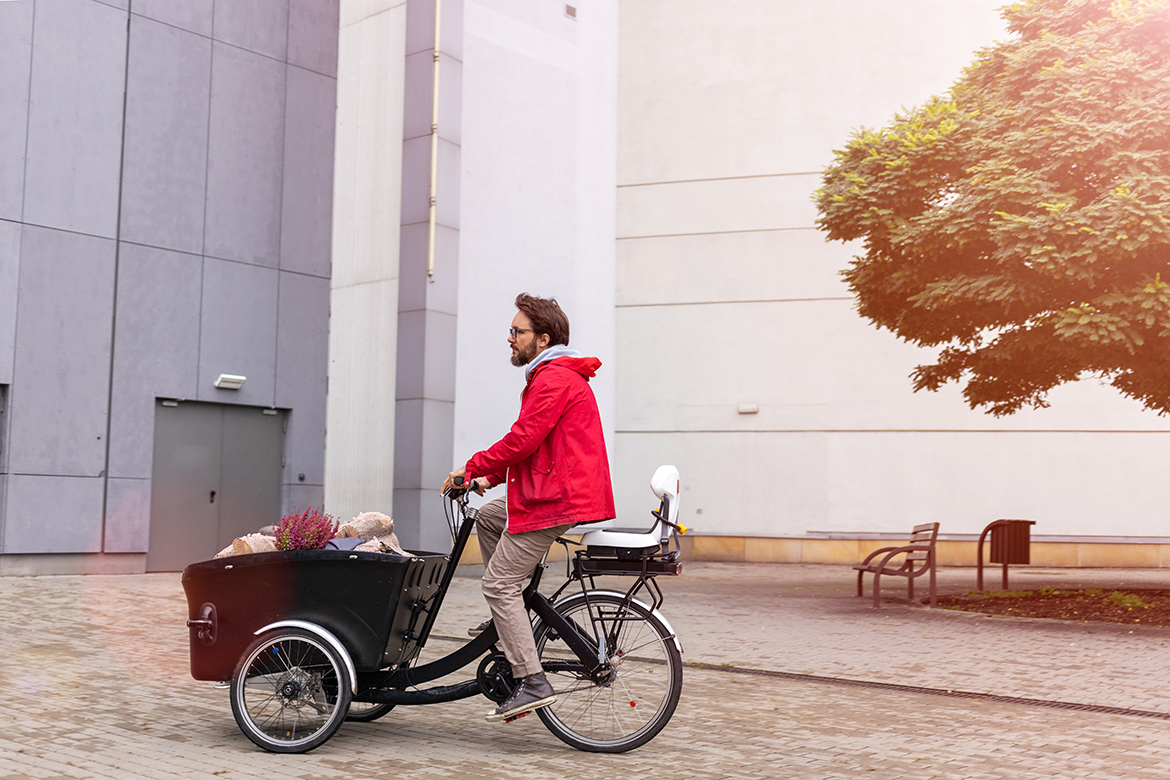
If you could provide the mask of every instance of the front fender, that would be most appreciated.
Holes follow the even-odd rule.
[[[354,664],[346,648],[334,634],[318,625],[307,621],[299,620],[284,620],[269,624],[255,631],[253,635],[258,636],[273,629],[286,628],[298,628],[314,634],[331,646],[340,656],[349,674],[352,693],[357,694],[357,677]]]

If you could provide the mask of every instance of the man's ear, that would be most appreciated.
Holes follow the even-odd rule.
[[[550,344],[551,338],[548,333],[543,333],[538,335],[536,344],[541,351],[548,348]]]

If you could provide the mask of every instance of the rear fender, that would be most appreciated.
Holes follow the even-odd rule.
[[[649,612],[662,623],[671,636],[673,641],[680,653],[684,652],[677,633],[662,613],[656,609],[651,609],[649,605],[636,598],[630,600]],[[584,593],[575,593],[557,602],[554,606],[559,609],[563,605],[567,606],[574,605],[578,602],[584,602],[586,597]],[[589,595],[610,595],[622,599],[626,599],[626,593],[612,590],[590,590]]]

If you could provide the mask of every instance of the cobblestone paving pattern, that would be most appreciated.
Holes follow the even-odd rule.
[[[266,754],[241,735],[232,717],[227,694],[189,677],[185,604],[177,575],[0,578],[0,681],[9,703],[0,710],[0,780],[19,778],[544,778],[564,777],[615,778],[1162,778],[1170,756],[1170,721],[911,693],[687,668],[681,706],[663,734],[639,750],[615,756],[582,753],[560,743],[534,715],[504,726],[481,720],[488,703],[481,698],[423,707],[400,707],[373,724],[346,723],[331,741],[310,754]],[[979,618],[894,605],[876,612],[853,597],[847,568],[708,564],[689,566],[686,576],[665,583],[666,613],[683,639],[686,660],[799,673],[1167,711],[1167,630]],[[477,580],[459,577],[435,633],[455,637],[486,615]],[[430,658],[452,650],[456,643],[438,637],[428,649]]]
[[[667,599],[664,610],[683,640],[687,660],[825,676],[1156,711],[1170,713],[1170,628],[990,617],[953,611],[906,607],[904,583],[900,580],[889,583],[890,606],[874,611],[867,578],[864,598],[855,598],[855,577],[847,567],[722,564],[698,564],[685,569],[682,577],[661,580]],[[1022,570],[1011,574],[1011,588],[1093,586],[1118,587],[1125,581],[1137,587],[1168,587],[1170,570]],[[975,588],[973,569],[941,570],[940,592],[964,593]]]

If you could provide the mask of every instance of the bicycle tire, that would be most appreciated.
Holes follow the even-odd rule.
[[[313,633],[300,629],[293,628],[270,631],[258,638],[243,655],[231,682],[230,697],[233,714],[242,732],[257,745],[273,753],[304,753],[318,747],[330,738],[341,725],[349,708],[351,697],[349,673],[338,653],[327,643]]]
[[[654,738],[668,723],[679,703],[682,687],[682,661],[680,652],[670,631],[647,607],[612,593],[593,594],[575,594],[554,606],[558,613],[580,625],[588,635],[596,622],[606,634],[612,670],[605,681],[598,683],[586,676],[575,655],[543,621],[536,628],[536,646],[547,676],[557,693],[557,702],[536,711],[545,726],[564,743],[586,752],[619,753],[637,748]]]

